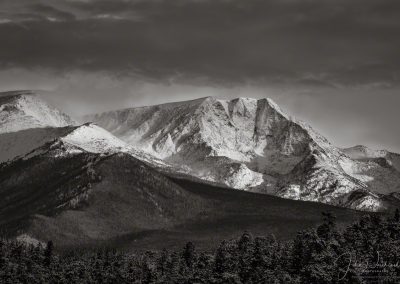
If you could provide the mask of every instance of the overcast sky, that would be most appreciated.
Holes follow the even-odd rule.
[[[251,97],[271,97],[291,114],[308,122],[338,146],[364,144],[376,148],[385,148],[400,152],[400,35],[400,1],[396,0],[41,0],[0,0],[0,90],[21,89],[38,89],[51,91],[45,94],[54,103],[73,115],[125,107],[160,103],[212,95],[227,98],[242,96]]]

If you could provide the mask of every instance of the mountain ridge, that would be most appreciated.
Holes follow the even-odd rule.
[[[342,223],[347,224],[361,212],[339,207],[370,211],[390,210],[400,204],[399,193],[376,193],[369,190],[373,173],[375,186],[379,188],[389,177],[394,177],[394,167],[377,160],[353,160],[308,126],[287,115],[269,100],[241,99],[226,101],[213,98],[204,98],[194,101],[143,108],[136,113],[122,112],[123,122],[118,116],[105,117],[110,132],[93,122],[80,125],[54,126],[32,125],[35,127],[0,134],[0,226],[15,236],[25,239],[44,241],[51,239],[63,247],[75,248],[80,246],[105,245],[119,243],[128,248],[143,249],[150,242],[162,247],[166,245],[165,240],[172,244],[187,240],[197,240],[207,247],[217,239],[228,238],[248,230],[264,234],[273,232],[282,237],[286,237],[319,221],[320,212],[326,210],[337,212]],[[129,141],[123,141],[124,137],[152,143],[151,150],[166,154],[158,158]],[[17,108],[10,108],[7,114],[8,121],[17,124],[26,115]],[[46,103],[29,99],[33,109]],[[396,186],[396,179],[393,179],[392,189]]]
[[[194,100],[106,112],[93,116],[94,123],[64,126],[69,121],[65,120],[59,125],[48,127],[33,124],[33,128],[0,134],[0,162],[23,156],[27,158],[38,155],[52,147],[62,146],[67,152],[74,153],[86,152],[93,153],[127,153],[162,172],[191,175],[205,181],[224,185],[232,188],[275,195],[290,199],[320,202],[362,210],[373,211],[386,210],[387,204],[382,195],[400,191],[400,173],[396,167],[398,162],[394,154],[388,158],[389,152],[380,151],[375,154],[360,146],[348,150],[336,148],[324,137],[307,124],[287,114],[271,99],[238,98],[230,100],[224,100],[213,97],[205,97]],[[25,109],[48,106],[33,93],[16,91],[5,96],[18,101],[22,99],[26,103]],[[18,124],[20,118],[30,111],[21,112],[18,107],[1,114],[11,123]],[[61,111],[51,109],[50,114],[65,118]],[[365,156],[358,159],[354,155],[355,151],[363,152]],[[45,120],[49,112],[37,112],[44,117],[37,120]],[[0,107],[9,106],[9,101],[3,101]],[[34,100],[26,100],[26,94],[35,98]],[[34,143],[23,144],[30,140]]]
[[[239,98],[230,100],[222,100],[212,96],[195,100],[106,112],[86,117],[87,120],[93,121],[127,143],[170,164],[181,168],[185,171],[206,180],[219,182],[235,188],[278,195],[284,197],[303,200],[310,200],[365,210],[381,210],[384,206],[381,200],[357,174],[353,174],[353,169],[362,162],[353,160],[307,124],[288,115],[275,103],[270,99]],[[351,198],[353,191],[363,195],[356,201]],[[398,183],[396,178],[396,183],[392,185],[393,191],[397,190]],[[330,196],[325,193],[330,191]]]
[[[56,108],[50,105],[39,97],[34,91],[13,91],[11,92],[0,93],[0,133],[6,133],[33,128],[44,127],[60,127],[77,124],[74,120]]]

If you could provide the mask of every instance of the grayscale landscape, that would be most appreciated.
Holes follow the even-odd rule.
[[[398,283],[400,276],[398,261],[400,254],[400,204],[399,59],[400,5],[393,0],[316,1],[170,0],[50,0],[20,1],[0,1],[0,237],[0,283]]]

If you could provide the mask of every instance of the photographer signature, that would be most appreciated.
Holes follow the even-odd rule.
[[[400,267],[400,263],[398,262],[391,263],[384,260],[379,251],[377,251],[377,258],[376,262],[372,263],[368,261],[363,261],[358,258],[351,253],[344,253],[337,258],[334,263],[336,264],[339,260],[344,260],[346,265],[346,269],[343,273],[339,272],[339,280],[343,280],[347,276],[350,271],[351,267],[361,272],[365,272],[373,270],[377,270],[384,271],[385,268],[396,268]]]

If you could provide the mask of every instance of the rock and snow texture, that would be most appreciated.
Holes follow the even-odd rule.
[[[47,136],[45,142],[36,147],[30,151],[20,151],[19,155],[12,158],[16,159],[21,158],[28,159],[34,156],[40,155],[50,152],[55,153],[55,158],[67,155],[73,155],[83,153],[118,153],[123,152],[131,154],[130,152],[134,153],[130,146],[102,128],[101,128],[96,125],[87,123],[83,125],[63,128],[35,129],[35,132],[46,130],[50,132],[54,136]],[[15,152],[22,149],[14,149]]]
[[[33,128],[54,127],[61,127],[76,124],[71,118],[57,109],[49,105],[38,97],[34,92],[28,91],[16,91],[14,92],[6,92],[0,93],[0,134],[20,131]]]
[[[127,144],[105,130],[93,124],[85,124],[74,129],[71,133],[59,139],[66,144],[72,145],[81,149],[87,152],[94,153],[117,152],[122,152],[127,150]]]
[[[0,163],[19,158],[27,159],[37,155],[52,153],[57,157],[84,153],[107,153],[124,152],[141,160],[150,165],[171,173],[178,172],[192,175],[205,180],[222,184],[238,189],[271,194],[292,199],[314,201],[363,210],[377,211],[387,208],[387,201],[400,191],[400,155],[384,151],[376,151],[360,146],[341,150],[333,146],[323,137],[306,124],[287,115],[270,99],[239,98],[232,100],[222,100],[210,97],[189,101],[114,111],[86,117],[86,121],[92,121],[100,126],[89,123],[74,127],[75,122],[60,111],[49,106],[31,92],[9,92],[0,94]]]
[[[306,124],[295,119],[286,114],[270,99],[239,98],[232,100],[222,100],[210,97],[190,101],[120,110],[88,116],[84,120],[94,122],[129,144],[188,173],[206,180],[217,182],[239,189],[273,194],[287,198],[323,202],[358,209],[376,211],[385,207],[379,196],[372,191],[364,174],[355,171],[359,162],[354,160],[332,145],[321,135]],[[391,186],[390,190],[397,191],[396,185]]]
[[[93,153],[122,152],[129,152],[131,148],[124,142],[114,136],[105,130],[93,124],[86,124],[79,126],[74,126],[54,128],[36,128],[10,133],[0,134],[0,163],[10,161],[17,158],[25,157],[25,158],[34,156],[47,151],[54,145],[62,144],[63,154],[70,154],[86,152]]]
[[[102,153],[106,154],[119,153],[126,153],[154,167],[161,167],[168,170],[168,165],[152,156],[134,148],[113,135],[104,129],[94,124],[87,123],[79,126],[36,128],[9,133],[0,134],[0,164],[4,162],[11,163],[19,158],[28,159],[38,155],[46,154],[50,152],[55,154],[54,158],[68,155],[72,155],[84,153]]]
[[[60,155],[86,152],[95,153],[118,152],[126,152],[154,166],[158,166],[167,167],[165,163],[147,154],[128,145],[107,131],[93,124],[86,124],[76,127],[77,123],[59,110],[50,106],[42,100],[32,91],[16,91],[10,92],[0,93],[0,163],[8,162],[21,157],[30,157],[48,151],[50,147],[58,144],[63,146]]]
[[[12,92],[0,93],[0,163],[13,160],[18,157],[31,156],[41,152],[46,151],[49,146],[56,144],[62,144],[67,153],[89,152],[94,153],[117,152],[127,152],[131,147],[107,131],[93,124],[86,124],[79,126],[75,126],[77,123],[59,110],[50,106],[31,91],[16,91]]]
[[[358,145],[350,148],[342,149],[342,151],[349,157],[341,159],[341,165],[344,171],[351,176],[365,183],[371,191],[382,194],[387,194],[395,192],[400,192],[400,155],[384,150],[374,150],[362,145]]]
[[[358,145],[356,146],[342,149],[342,151],[352,159],[362,161],[369,161],[374,160],[378,162],[385,163],[389,166],[393,166],[397,171],[400,171],[400,154],[390,152],[386,150],[374,150],[362,145]]]
[[[234,161],[249,162],[254,167],[265,167],[269,159],[275,163],[273,171],[286,172],[303,158],[304,150],[312,139],[316,137],[316,144],[329,145],[327,141],[310,129],[303,128],[301,124],[289,118],[269,99],[259,100],[244,98],[228,101],[218,100],[214,98],[205,98],[192,101],[131,109],[105,113],[86,118],[98,124],[126,142],[136,146],[152,154],[157,157],[171,161],[196,161],[205,157],[226,157]],[[268,171],[268,167],[262,170]]]

